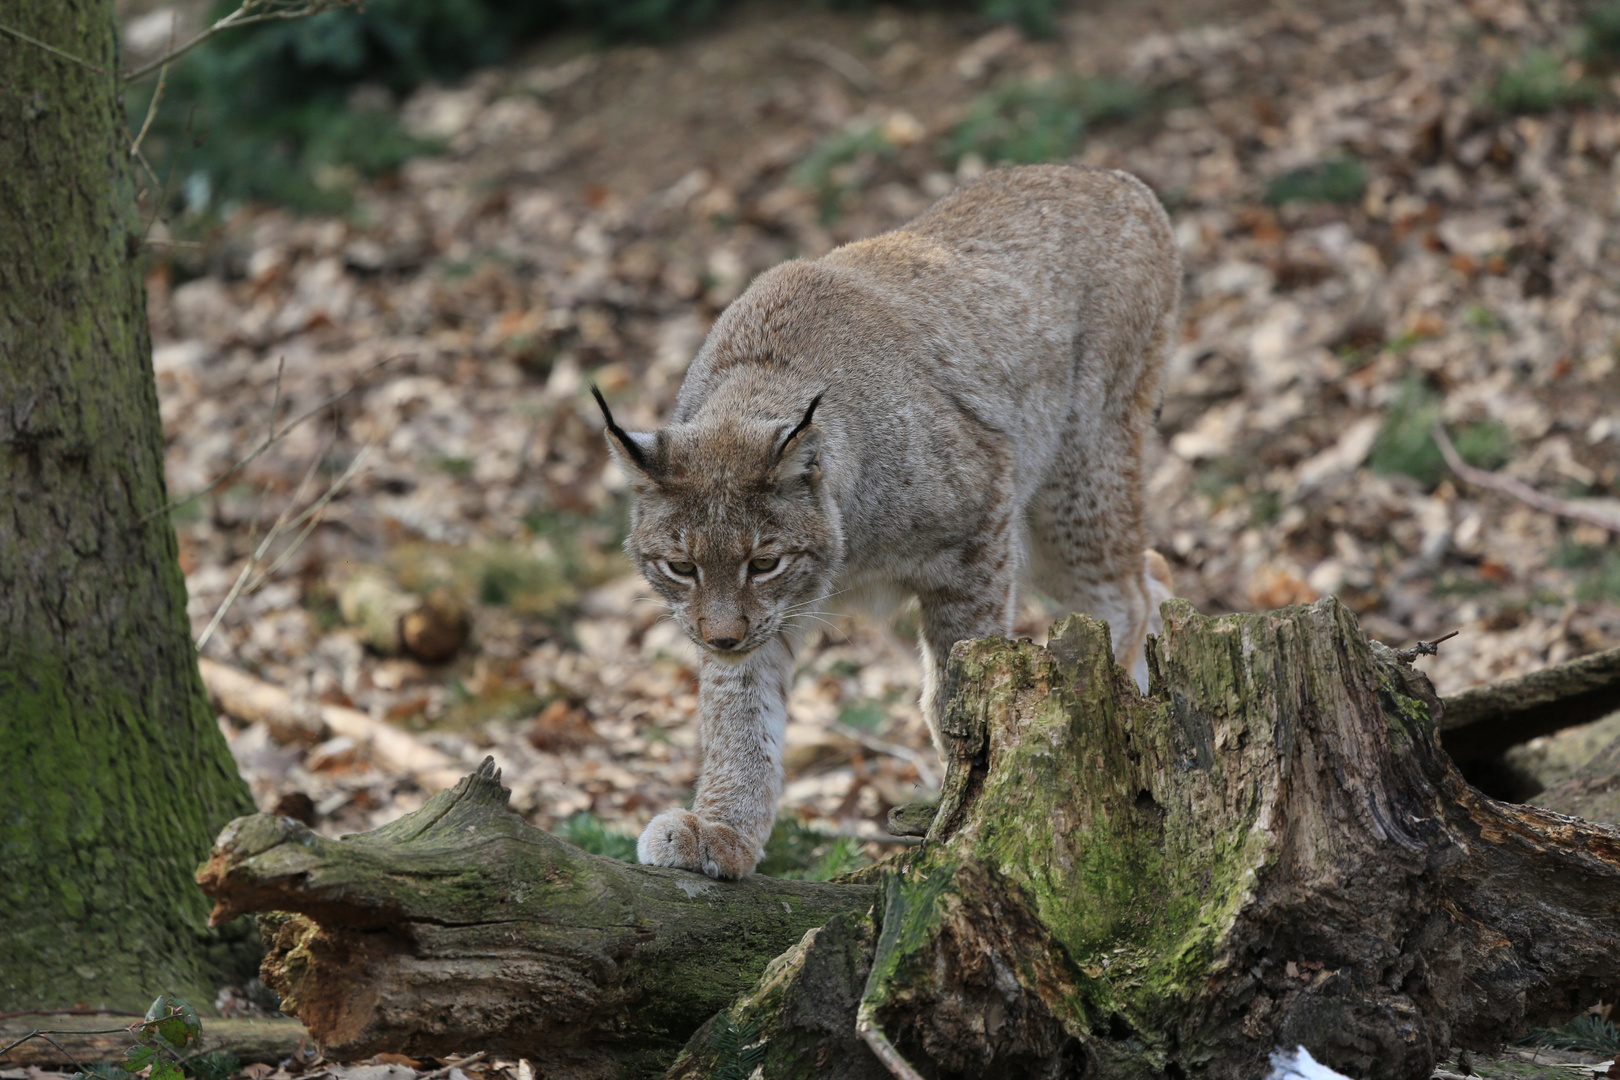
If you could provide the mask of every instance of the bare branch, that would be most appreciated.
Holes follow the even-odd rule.
[[[289,521],[287,516],[304,486],[319,464],[322,455],[317,455],[293,499],[249,558],[231,589],[198,639],[196,648],[200,652],[237,598],[244,592],[251,592],[261,587],[275,571],[286,562],[319,523],[319,514],[354,476],[372,446],[369,442],[357,454],[346,470],[329,485],[326,492],[302,512]],[[266,571],[250,581],[251,575],[282,531],[305,525],[289,546]]]
[[[98,74],[105,74],[104,69],[82,58],[62,50],[23,32],[0,23],[0,33],[4,33],[35,46],[61,58],[86,68]]]
[[[240,6],[180,46],[166,51],[164,55],[121,75],[125,81],[134,81],[172,62],[224,30],[242,27],[265,21],[292,19],[307,17],[331,8],[356,6],[359,0],[302,0],[285,7],[275,7],[279,0],[244,0]]]
[[[1620,535],[1620,517],[1580,503],[1547,495],[1514,478],[1472,466],[1464,461],[1442,425],[1437,424],[1431,434],[1450,468],[1465,481],[1512,497],[1534,508],[1550,514],[1595,525]]]
[[[851,54],[826,41],[811,39],[796,39],[788,44],[788,51],[796,56],[822,64],[842,77],[854,88],[861,93],[871,93],[878,87],[878,80],[867,66]]]
[[[140,147],[154,119],[166,87],[168,64],[164,63],[160,68],[159,81],[149,102],[145,118],[132,144],[130,152],[132,158],[139,159],[155,183],[156,179],[155,173],[140,154]],[[172,52],[174,35],[179,15],[171,11],[170,28],[167,50]]]

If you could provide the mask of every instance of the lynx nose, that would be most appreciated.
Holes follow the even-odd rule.
[[[699,627],[704,643],[709,647],[718,651],[731,651],[740,644],[747,631],[747,620],[742,618],[721,620],[717,619],[707,619],[700,621]]]

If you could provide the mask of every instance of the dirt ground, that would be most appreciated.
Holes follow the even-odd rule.
[[[628,833],[688,794],[696,769],[694,654],[618,552],[627,493],[609,462],[586,381],[601,384],[627,428],[656,426],[713,318],[762,269],[898,225],[988,163],[946,151],[951,134],[987,91],[1074,75],[1138,88],[1143,102],[1130,117],[1092,127],[1075,160],[1137,172],[1170,207],[1186,270],[1181,336],[1169,368],[1149,489],[1153,541],[1172,563],[1178,592],[1212,614],[1343,596],[1371,635],[1396,646],[1461,630],[1426,666],[1443,694],[1620,643],[1620,569],[1610,536],[1436,471],[1424,481],[1387,468],[1418,458],[1430,422],[1482,439],[1503,471],[1545,492],[1615,504],[1620,488],[1620,193],[1614,171],[1620,128],[1612,75],[1591,103],[1517,116],[1487,103],[1500,74],[1533,51],[1565,48],[1576,6],[1515,0],[1138,5],[1114,0],[1073,5],[1053,40],[1032,41],[964,14],[746,4],[701,33],[668,45],[606,48],[560,40],[454,86],[422,88],[401,106],[407,126],[448,146],[362,191],[351,214],[322,220],[264,207],[237,207],[202,249],[169,246],[160,222],[148,285],[172,493],[201,489],[306,410],[342,394],[176,518],[197,634],[225,610],[202,653],[290,691],[298,702],[347,705],[406,730],[465,770],[494,754],[520,812],[547,828],[585,811]],[[883,847],[882,814],[939,783],[916,701],[919,671],[905,616],[894,628],[842,617],[805,648],[792,694],[785,815]],[[420,805],[428,786],[384,768],[356,739],[313,724],[221,720],[262,807],[298,807],[328,834],[369,828]],[[472,640],[444,664],[376,652],[338,603],[361,569],[423,594],[441,588],[471,610]],[[1366,182],[1348,201],[1267,202],[1276,178],[1350,158]],[[1049,615],[1030,599],[1019,632],[1040,636]],[[308,529],[285,524],[328,494]]]

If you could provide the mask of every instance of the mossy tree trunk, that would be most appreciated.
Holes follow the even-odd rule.
[[[0,747],[0,1010],[96,1004],[143,1009],[160,991],[180,994],[205,1010],[235,950],[206,927],[206,904],[190,878],[219,825],[252,805],[209,709],[196,668],[173,530],[166,515],[161,433],[138,254],[143,229],[133,207],[129,140],[118,79],[113,5],[107,0],[26,0],[4,6],[6,25],[85,61],[73,62],[10,35],[0,35]]]
[[[733,883],[587,857],[505,815],[486,790],[479,815],[462,806],[487,776],[379,833],[330,843],[264,815],[236,823],[221,837],[203,880],[223,915],[283,908],[303,915],[279,926],[267,969],[319,1040],[364,1051],[381,1046],[376,1033],[409,1030],[418,1054],[486,1045],[552,1062],[560,1044],[595,1056],[599,1075],[648,1076],[716,998],[760,978],[694,1034],[666,1075],[878,1080],[891,1075],[878,1053],[909,1062],[921,1077],[1255,1078],[1275,1046],[1299,1044],[1351,1076],[1422,1078],[1450,1045],[1489,1047],[1528,1025],[1561,1018],[1620,989],[1620,830],[1486,798],[1467,785],[1435,741],[1441,706],[1424,676],[1363,635],[1345,608],[1330,598],[1308,608],[1207,619],[1183,602],[1169,604],[1146,697],[1114,662],[1104,625],[1078,616],[1060,625],[1047,646],[991,640],[957,645],[945,728],[951,761],[939,812],[924,846],[880,871],[880,890],[865,881],[815,886],[815,912],[789,900],[811,886],[753,878]],[[815,919],[791,948],[764,966],[769,950],[795,935],[787,917],[762,936],[760,920],[778,900]],[[735,939],[770,948],[724,948]]]

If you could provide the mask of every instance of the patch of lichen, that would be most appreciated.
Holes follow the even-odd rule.
[[[1178,738],[1167,703],[1137,696],[1113,661],[1105,625],[1079,616],[1058,627],[1049,646],[997,641],[976,642],[953,655],[953,683],[963,689],[951,706],[958,727],[987,726],[988,762],[970,814],[973,820],[915,869],[931,875],[968,859],[981,863],[1018,887],[1073,964],[1076,990],[1061,1007],[1080,1028],[1096,1015],[1121,1014],[1140,1030],[1154,1030],[1178,1013],[1208,972],[1217,944],[1253,881],[1248,818],[1223,819],[1224,828],[1212,831],[1198,801],[1209,789],[1208,777],[1190,764],[1199,756],[1186,738]],[[1230,703],[1229,716],[1241,714],[1237,680],[1214,665],[1207,698]],[[889,962],[898,967],[908,949],[902,942]],[[1240,656],[1218,640],[1217,651]]]

